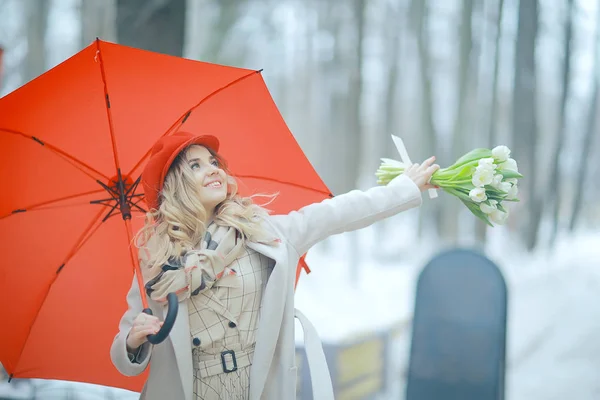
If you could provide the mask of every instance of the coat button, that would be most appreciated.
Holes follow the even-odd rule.
[[[200,339],[196,337],[194,339],[193,337],[193,342],[194,346],[199,346],[201,343]]]
[[[236,323],[235,323],[232,321],[230,321],[228,325],[229,325],[230,328],[235,328],[237,326]]]

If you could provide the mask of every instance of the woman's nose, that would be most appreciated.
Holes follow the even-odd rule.
[[[207,172],[207,175],[211,176],[217,174],[218,170],[215,166],[211,165],[209,165],[209,168]]]

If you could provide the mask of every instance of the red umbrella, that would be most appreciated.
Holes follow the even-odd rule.
[[[242,194],[280,192],[279,198],[269,207],[276,213],[285,213],[330,196],[330,192],[308,161],[286,125],[270,95],[260,72],[194,61],[126,47],[97,40],[74,56],[0,100],[0,176],[3,186],[0,208],[0,238],[5,258],[0,269],[0,301],[5,305],[3,328],[0,332],[0,361],[11,376],[18,378],[43,378],[79,381],[139,390],[145,377],[127,378],[118,373],[109,360],[109,349],[126,305],[125,296],[137,266],[137,250],[131,243],[133,234],[142,226],[145,205],[138,179],[152,144],[160,137],[180,130],[217,136],[231,170],[239,179]]]

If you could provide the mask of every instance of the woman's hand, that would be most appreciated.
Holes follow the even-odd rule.
[[[163,323],[157,317],[141,312],[135,319],[126,340],[127,347],[131,350],[135,350],[147,341],[147,336],[151,334],[156,334],[160,329]]]
[[[431,178],[432,174],[440,168],[439,165],[432,163],[435,161],[435,157],[430,157],[421,164],[414,164],[409,167],[402,173],[411,179],[418,186],[421,191],[423,191],[434,188],[438,188],[436,186],[429,183]]]

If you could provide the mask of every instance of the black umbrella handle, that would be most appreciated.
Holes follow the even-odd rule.
[[[158,344],[165,340],[169,334],[174,324],[178,311],[178,299],[175,293],[172,292],[167,295],[168,305],[168,311],[162,326],[160,330],[155,334],[147,335],[147,341],[153,344]],[[151,309],[148,308],[143,310],[143,312],[149,315],[153,315]]]

